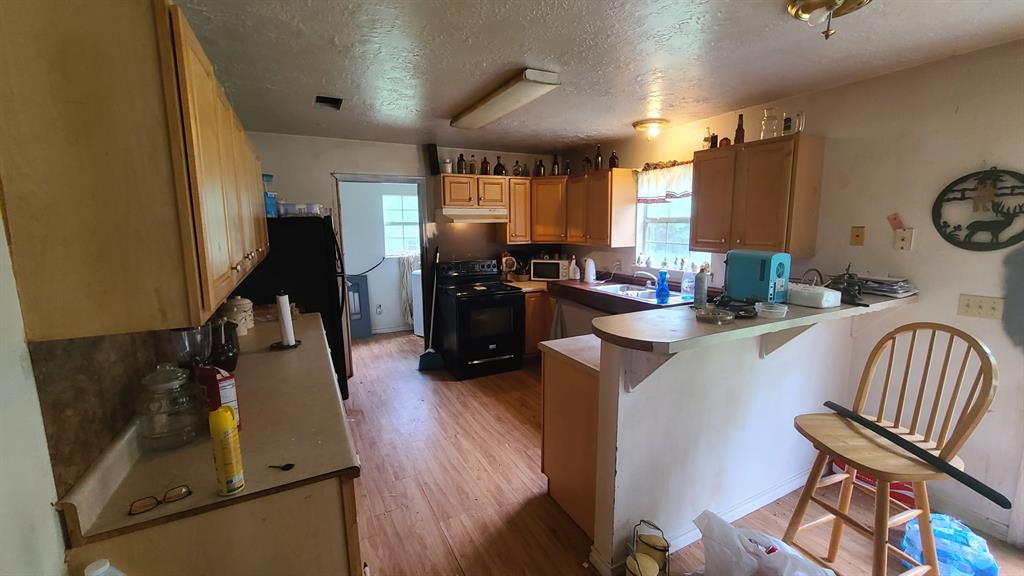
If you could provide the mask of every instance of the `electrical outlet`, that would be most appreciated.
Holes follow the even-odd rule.
[[[894,231],[894,249],[901,251],[909,251],[913,249],[914,232],[914,228],[902,228]]]
[[[850,246],[863,246],[865,239],[865,226],[852,226],[850,232]]]
[[[376,315],[382,315],[383,311],[383,308],[381,304],[378,304],[376,307]]]
[[[966,316],[988,319],[1002,319],[1003,313],[1004,299],[999,297],[991,297],[967,294],[960,294],[957,315]]]

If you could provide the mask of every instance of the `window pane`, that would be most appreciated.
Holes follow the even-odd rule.
[[[655,242],[664,242],[666,239],[667,225],[663,223],[650,223],[648,226],[648,240]]]
[[[414,213],[418,211],[418,197],[414,195],[406,195],[402,197],[402,205],[403,209],[408,210],[412,210]]]
[[[399,209],[384,209],[384,223],[397,223],[403,221],[403,211]]]
[[[409,224],[403,226],[403,236],[406,238],[410,238],[414,239],[418,241],[419,237],[419,225],[407,225]]]
[[[418,211],[414,209],[410,210],[405,208],[402,212],[403,222],[411,223],[415,223],[419,222]]]
[[[397,195],[382,195],[382,199],[383,205],[384,210],[402,209],[402,197]]]
[[[667,240],[672,243],[681,244],[688,244],[689,236],[689,223],[673,223],[667,224],[668,230]]]
[[[402,249],[402,239],[398,238],[385,238],[385,255],[394,255],[400,253]]]
[[[405,251],[416,251],[419,247],[419,242],[417,238],[405,238]]]
[[[403,237],[402,230],[402,225],[385,225],[385,239],[399,239]]]
[[[647,218],[660,218],[667,217],[669,213],[669,204],[665,203],[659,203],[655,204],[647,204]]]

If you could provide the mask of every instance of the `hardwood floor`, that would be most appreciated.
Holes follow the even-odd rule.
[[[416,370],[423,341],[407,332],[359,340],[353,347],[355,377],[350,380],[351,398],[345,403],[363,466],[357,492],[362,553],[374,576],[511,575],[594,575],[597,571],[585,566],[591,545],[586,536],[546,494],[546,479],[540,472],[540,430],[541,396],[538,365],[528,365],[525,370],[460,382],[450,380],[444,372],[422,374]],[[798,495],[797,491],[735,522],[780,537],[785,528]],[[870,542],[847,529],[837,567],[848,576],[869,575]],[[1024,553],[991,540],[1003,576],[1024,575]],[[702,546],[698,543],[672,554],[672,572],[679,575],[703,565]],[[821,526],[800,533],[800,541],[813,550],[825,550],[829,528]],[[871,502],[855,497],[853,514],[871,520]],[[817,517],[812,505],[807,518]],[[893,563],[892,575],[901,570]]]

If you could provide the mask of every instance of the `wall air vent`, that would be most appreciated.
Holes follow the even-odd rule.
[[[324,108],[335,110],[340,110],[343,102],[342,98],[319,95],[315,97],[315,107]]]

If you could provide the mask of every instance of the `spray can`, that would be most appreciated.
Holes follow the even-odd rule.
[[[229,406],[221,406],[208,414],[218,485],[218,493],[222,496],[228,496],[241,491],[244,487],[244,478],[237,425],[235,421],[234,413]]]

